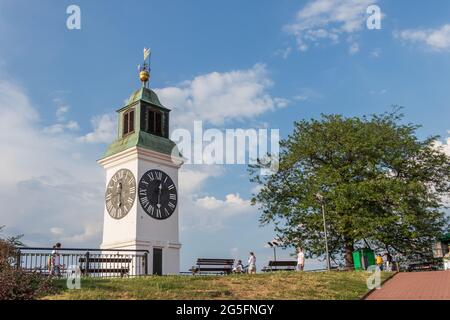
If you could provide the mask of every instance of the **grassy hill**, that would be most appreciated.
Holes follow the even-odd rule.
[[[366,280],[369,274],[362,272],[278,272],[255,275],[203,276],[173,276],[112,279],[81,279],[81,290],[67,290],[64,280],[59,282],[60,292],[56,295],[45,297],[45,299],[73,299],[77,300],[92,299],[173,299],[181,300],[200,299],[281,299],[324,299],[339,300],[360,299],[367,291]],[[382,273],[382,280],[389,277],[391,273]]]

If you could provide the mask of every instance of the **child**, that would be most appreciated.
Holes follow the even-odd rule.
[[[51,274],[55,276],[60,277],[61,273],[60,266],[60,258],[59,249],[61,248],[61,244],[59,243],[57,243],[53,248],[52,255]]]
[[[244,269],[244,267],[241,260],[238,260],[237,264],[236,265],[233,270],[234,273],[243,273]]]

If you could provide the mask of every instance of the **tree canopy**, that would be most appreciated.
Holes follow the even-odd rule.
[[[295,122],[293,133],[280,143],[279,170],[272,175],[262,176],[258,174],[263,162],[249,169],[252,182],[260,183],[261,188],[251,201],[262,209],[261,224],[275,223],[277,235],[288,245],[305,247],[311,257],[323,256],[325,249],[322,213],[317,194],[322,196],[326,215],[330,252],[334,260],[344,261],[349,268],[353,264],[352,253],[355,248],[367,246],[393,254],[399,253],[405,256],[419,255],[426,256],[430,254],[432,244],[447,226],[445,214],[445,198],[449,196],[450,186],[450,158],[436,145],[437,135],[420,141],[416,134],[419,125],[402,123],[403,115],[396,109],[390,113],[360,117],[345,117],[341,115],[322,115],[321,119]]]

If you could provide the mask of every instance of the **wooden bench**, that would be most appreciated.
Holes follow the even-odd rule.
[[[297,266],[297,262],[295,261],[269,261],[269,265],[265,267],[261,270],[264,272],[279,271],[295,271]]]
[[[122,277],[130,273],[130,267],[132,260],[131,258],[88,258],[88,265],[86,268],[86,258],[82,257],[79,260],[81,273],[84,275],[93,274],[117,274]],[[101,263],[102,264],[106,264],[106,266],[95,267],[96,265]]]
[[[196,264],[196,265],[192,267],[190,271],[194,274],[208,273],[223,274],[230,274],[232,271],[234,263],[234,259],[216,259],[198,258]]]
[[[428,262],[414,263],[410,264],[407,266],[407,270],[408,272],[427,271],[437,271],[441,269],[442,267],[440,262],[430,261]]]

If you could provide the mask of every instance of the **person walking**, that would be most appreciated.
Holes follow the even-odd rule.
[[[303,248],[299,248],[297,251],[297,271],[303,271],[304,269],[305,259],[305,257],[304,253]]]
[[[389,272],[393,271],[392,270],[392,260],[393,260],[391,255],[389,254],[391,253],[386,253],[385,257],[386,259],[386,266],[385,270]]]
[[[252,252],[250,252],[250,255],[248,261],[248,273],[251,274],[256,274],[256,257],[254,253]]]
[[[61,276],[61,273],[60,255],[59,251],[61,247],[61,243],[56,243],[55,247],[54,245],[53,247],[52,256],[51,275],[59,277]]]
[[[382,272],[383,268],[383,259],[381,255],[382,254],[378,254],[376,257],[376,264],[380,269]]]

